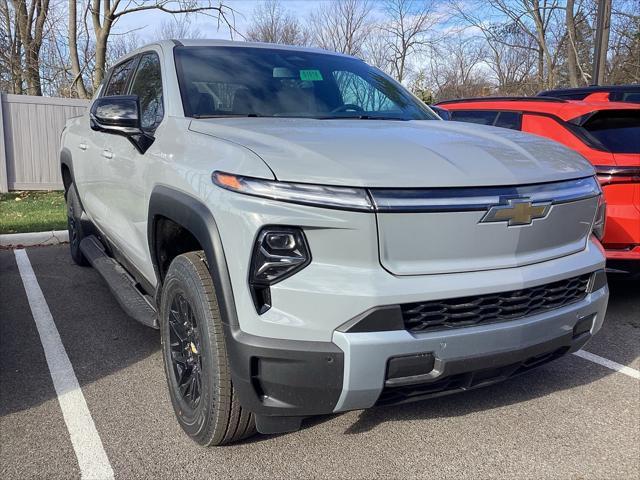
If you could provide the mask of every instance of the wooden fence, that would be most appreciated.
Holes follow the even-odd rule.
[[[86,100],[5,94],[0,94],[0,192],[6,192],[10,190],[45,190],[62,189],[59,162],[60,136],[67,119],[83,114],[88,104]]]

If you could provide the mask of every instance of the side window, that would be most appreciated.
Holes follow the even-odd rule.
[[[497,117],[498,113],[497,111],[462,110],[453,110],[450,112],[451,120],[472,123],[487,125],[493,125]]]
[[[616,98],[616,101],[619,101],[633,103],[640,103],[640,92],[625,92],[620,94],[619,93],[619,98]]]
[[[135,57],[114,67],[107,86],[105,90],[103,96],[122,95],[126,94],[127,82],[134,66]]]
[[[522,114],[518,112],[486,110],[453,110],[450,112],[451,120],[487,125],[517,130],[521,130]]]
[[[160,123],[164,117],[162,84],[160,63],[158,55],[154,53],[149,53],[142,56],[134,77],[130,93],[139,97],[140,105],[141,125],[143,129],[154,130]]]
[[[522,114],[518,112],[506,111],[501,111],[498,116],[494,123],[495,126],[517,130],[521,130],[522,118]]]

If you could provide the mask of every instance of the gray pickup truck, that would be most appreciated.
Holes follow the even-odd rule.
[[[608,298],[603,252],[596,237],[602,234],[605,207],[592,167],[579,154],[543,138],[504,129],[443,121],[391,77],[355,58],[315,49],[217,41],[165,41],[144,47],[119,60],[106,77],[85,116],[70,120],[62,136],[61,168],[67,194],[71,257],[80,265],[92,264],[104,277],[127,314],[161,332],[163,357],[170,395],[178,421],[186,433],[202,445],[219,445],[240,440],[256,432],[275,433],[297,430],[304,417],[423,399],[492,384],[581,348],[602,325]]]

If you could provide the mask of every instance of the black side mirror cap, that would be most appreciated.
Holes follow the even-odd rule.
[[[132,95],[118,95],[114,96],[106,96],[97,98],[92,105],[90,113],[90,125],[93,130],[111,134],[121,135],[127,137],[138,150],[140,153],[144,153],[153,143],[153,137],[142,130],[140,122],[140,108],[138,96]]]

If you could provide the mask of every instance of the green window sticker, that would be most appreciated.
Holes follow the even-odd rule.
[[[306,70],[300,70],[300,79],[304,81],[322,81],[323,79],[322,75],[320,71],[316,69],[308,69]]]

